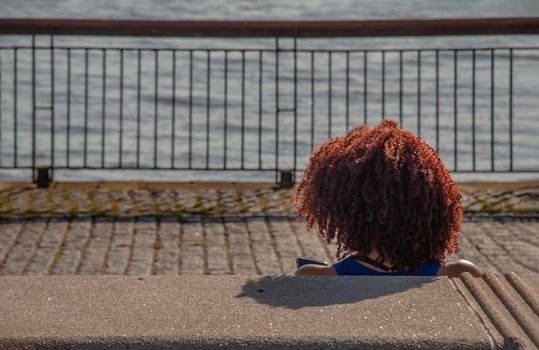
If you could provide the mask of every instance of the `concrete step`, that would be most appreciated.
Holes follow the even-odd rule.
[[[12,276],[0,278],[0,349],[62,348],[87,349],[168,349],[180,347],[188,349],[211,348],[307,348],[416,349],[536,349],[539,345],[539,281],[532,277],[523,278],[513,274],[502,276],[486,274],[480,279],[466,274],[460,279],[417,277],[348,277],[326,276],[314,277],[272,276],[255,277],[243,276],[56,276],[30,277]]]

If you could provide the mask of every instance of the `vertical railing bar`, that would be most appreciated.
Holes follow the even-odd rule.
[[[495,82],[495,74],[494,70],[495,66],[495,56],[494,49],[490,49],[491,57],[491,89],[490,93],[491,111],[491,171],[495,171],[494,159],[495,145],[494,147],[495,139],[494,141],[495,135],[495,122],[494,118],[495,112],[494,100]]]
[[[84,102],[84,134],[83,157],[83,165],[86,169],[87,165],[87,160],[88,126],[88,63],[89,59],[88,54],[88,48],[84,48],[85,60],[85,79]]]
[[[311,73],[311,152],[313,151],[314,145],[314,140],[315,120],[314,116],[315,106],[315,70],[314,65],[315,61],[314,52],[310,52],[311,63],[311,67],[310,65]]]
[[[277,35],[275,38],[275,141],[275,181],[278,182],[279,156],[279,152],[278,154],[279,148],[279,38]]]
[[[328,138],[331,138],[332,120],[332,67],[332,52],[328,52]]]
[[[439,111],[439,50],[436,50],[435,53],[435,102],[436,132],[436,152],[439,152],[439,129],[440,131],[439,122],[439,116],[440,118]]]
[[[422,58],[421,56],[421,52],[419,49],[417,52],[417,119],[418,135],[421,136],[421,62]]]
[[[382,121],[385,117],[385,55],[385,51],[382,51],[382,60],[381,64],[382,72],[381,93],[382,97],[381,100],[381,104],[382,116],[381,114]]]
[[[399,49],[399,125],[402,129],[403,125],[403,51]]]
[[[51,62],[50,73],[51,78],[50,82],[51,86],[50,100],[51,114],[51,179],[54,179],[55,159],[55,75],[54,62],[55,58],[54,47],[54,35],[50,35],[50,58]]]
[[[348,131],[350,123],[349,120],[349,76],[350,74],[349,65],[350,51],[346,51],[346,109],[345,113],[346,121],[346,131]]]
[[[2,128],[3,115],[2,110],[3,110],[2,89],[2,84],[3,80],[2,77],[3,59],[2,61],[3,56],[1,54],[2,52],[0,51],[0,167],[2,163],[2,154],[3,150],[2,143],[2,132],[3,126]]]
[[[454,49],[454,97],[453,95],[454,103],[453,107],[454,111],[454,170],[457,171],[458,169],[458,51]]]
[[[124,51],[122,48],[120,51],[120,88],[119,111],[119,167],[121,168],[123,165],[123,98],[124,92],[123,94],[124,88]]]
[[[228,51],[225,51],[224,54],[224,129],[223,127],[224,133],[224,150],[223,155],[224,159],[223,166],[225,170],[227,167],[227,154],[228,138],[227,140],[228,134]]]
[[[206,169],[209,169],[210,149],[210,109],[211,77],[211,54],[210,50],[207,50],[207,62],[206,91]]]
[[[66,150],[66,162],[68,169],[70,166],[70,150],[71,128],[71,49],[68,48],[66,54],[67,52],[67,86],[66,107],[67,127]]]
[[[475,131],[476,125],[476,68],[476,52],[475,48],[472,52],[472,164],[472,170],[476,172],[476,129]]]
[[[294,148],[293,165],[294,163],[293,170],[293,174],[295,174],[297,167],[297,138],[298,134],[297,129],[297,86],[298,82],[297,75],[297,39],[298,38],[294,37]]]
[[[259,51],[259,97],[259,102],[258,100],[259,108],[259,115],[258,128],[259,126],[258,135],[258,169],[261,170],[262,168],[262,162],[261,158],[262,154],[261,152],[262,142],[262,95],[263,84],[262,86],[263,81],[262,77],[263,71],[262,67],[263,61],[263,51]]]
[[[364,82],[363,97],[364,117],[364,124],[368,123],[367,122],[367,81],[368,77],[367,72],[367,58],[368,52],[364,50],[364,60],[363,64],[364,68],[363,74]]]
[[[189,153],[188,158],[188,163],[190,170],[192,167],[192,141],[193,117],[192,113],[193,99],[193,50],[189,50],[189,120],[188,149]]]
[[[32,35],[32,168],[34,172],[36,168],[36,136],[37,138],[36,131],[36,70],[35,63],[36,59],[35,42],[35,35]]]
[[[154,50],[154,152],[153,156],[154,160],[154,169],[157,169],[157,161],[158,139],[158,124],[159,114],[158,107],[159,105],[158,100],[159,92],[158,88],[159,76],[159,55],[158,50]]]
[[[101,142],[101,167],[105,169],[105,136],[106,116],[105,118],[106,110],[106,77],[107,73],[106,68],[106,50],[102,48],[102,58],[103,56],[102,65],[102,119]]]
[[[175,135],[176,127],[176,50],[173,50],[172,53],[172,106],[171,117],[172,121],[171,140],[171,169],[175,169],[175,149],[176,133]]]
[[[17,162],[18,157],[17,146],[18,146],[17,142],[18,132],[18,79],[18,50],[16,47],[14,50],[14,139],[13,137],[14,145],[14,167],[17,168],[18,166],[18,160]]]
[[[136,161],[136,167],[140,169],[140,154],[141,132],[140,128],[141,124],[141,74],[142,76],[141,69],[141,51],[139,48],[137,51],[137,129],[136,134],[137,132]]]
[[[509,144],[510,150],[509,149],[510,168],[511,173],[513,170],[513,51],[512,47],[509,51]]]
[[[242,76],[241,89],[241,169],[244,169],[244,164],[245,142],[245,50],[242,50],[242,61],[241,72]]]

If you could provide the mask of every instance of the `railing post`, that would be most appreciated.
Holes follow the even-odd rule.
[[[279,182],[278,184],[280,188],[291,188],[293,187],[295,182],[294,175],[294,171],[290,169],[281,169],[283,170],[279,170]]]
[[[32,161],[32,168],[35,172],[36,168],[36,74],[35,63],[36,59],[35,46],[35,34],[33,34],[31,40],[32,46],[31,50],[32,56],[31,62],[32,66],[32,93],[31,91],[32,99],[32,153],[31,157]]]
[[[51,171],[52,168],[49,166],[37,166],[39,167],[33,169],[33,182],[38,185],[36,186],[39,188],[48,188],[52,180]]]
[[[50,143],[51,141],[51,174],[50,172],[51,182],[54,177],[55,159],[55,70],[54,66],[55,60],[54,45],[54,36],[52,33],[50,36],[50,95],[50,100],[51,126]]]

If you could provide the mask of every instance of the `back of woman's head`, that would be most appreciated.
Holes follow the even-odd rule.
[[[365,125],[352,129],[344,136],[331,139],[318,147],[311,157],[297,190],[295,200],[298,213],[305,218],[309,229],[317,227],[321,235],[328,242],[336,238],[338,259],[353,252],[365,255],[375,249],[381,256],[381,260],[391,261],[400,270],[417,268],[421,264],[441,259],[457,250],[462,210],[458,189],[436,152],[418,137],[397,127],[397,123],[386,120],[371,128]]]

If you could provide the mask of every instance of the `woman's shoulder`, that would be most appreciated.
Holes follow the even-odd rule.
[[[472,276],[477,277],[481,276],[481,272],[475,264],[467,260],[460,259],[454,261],[438,263],[439,271],[434,275],[441,276],[456,277],[465,272],[469,272]],[[332,266],[325,266],[310,264],[308,264],[301,267],[296,271],[295,275],[301,276],[305,276],[309,275],[313,276],[322,275],[328,275],[333,276],[338,275],[337,270]]]
[[[325,266],[310,264],[309,264],[301,266],[296,272],[295,275],[301,276],[305,276],[312,275],[310,276],[321,275],[337,275],[337,273],[335,269],[331,266]]]

